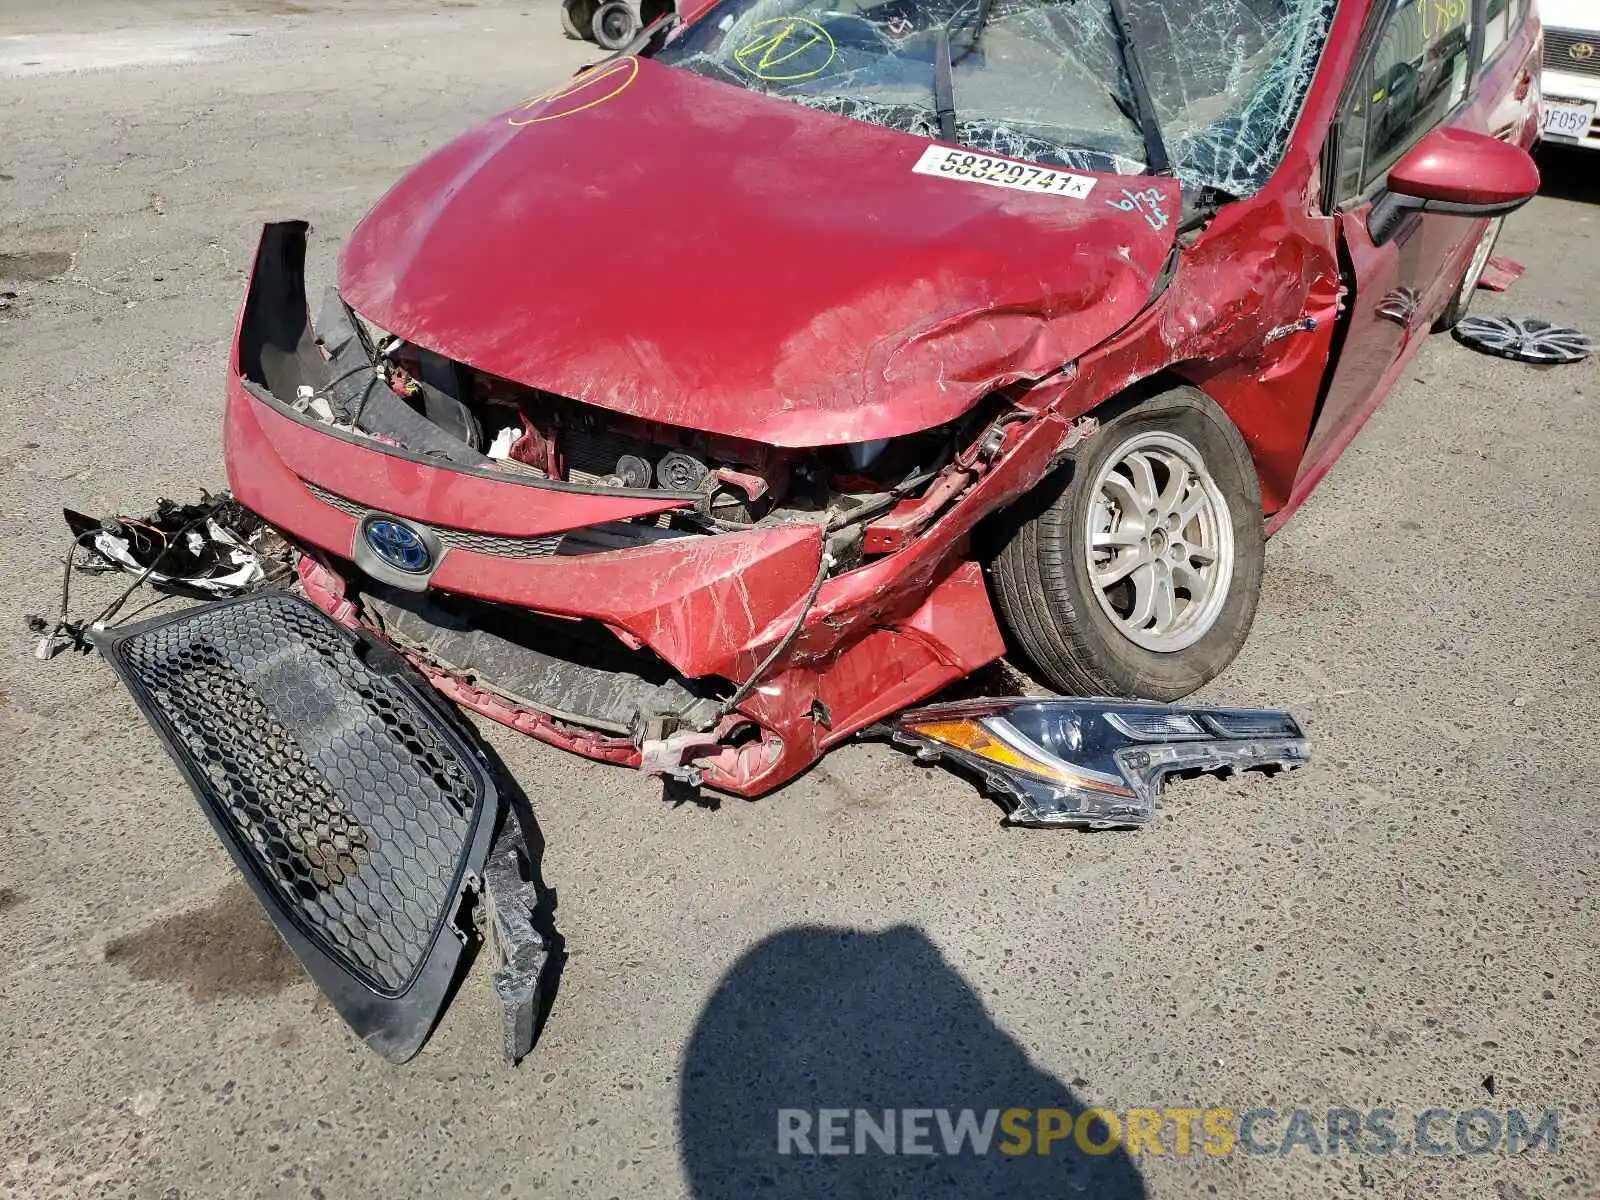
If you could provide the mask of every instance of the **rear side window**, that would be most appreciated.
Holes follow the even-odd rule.
[[[1484,44],[1483,55],[1485,63],[1493,58],[1509,39],[1516,16],[1513,0],[1486,0],[1484,7]]]
[[[1340,127],[1340,195],[1361,193],[1384,174],[1425,132],[1442,122],[1466,97],[1469,81],[1474,0],[1398,0],[1389,7],[1357,83],[1353,101]],[[1489,0],[1504,5],[1510,0]]]

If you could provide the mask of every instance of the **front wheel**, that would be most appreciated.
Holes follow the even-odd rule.
[[[1476,290],[1490,259],[1504,223],[1504,217],[1498,217],[1491,220],[1481,236],[1462,278],[1448,305],[1433,325],[1433,332],[1446,332],[1454,328],[1468,313]]]
[[[1108,421],[1068,464],[1041,483],[1011,520],[989,570],[998,607],[1014,639],[1048,683],[1065,694],[1132,696],[1161,700],[1178,699],[1221,673],[1243,645],[1255,613],[1264,558],[1263,518],[1255,470],[1238,430],[1214,403],[1194,388],[1178,387],[1146,400]]]

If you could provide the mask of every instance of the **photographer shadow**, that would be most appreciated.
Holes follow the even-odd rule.
[[[1135,1164],[1121,1148],[1088,1154],[1069,1136],[1053,1142],[1047,1155],[1038,1152],[1036,1139],[1025,1153],[1002,1152],[1019,1144],[996,1122],[986,1153],[973,1153],[970,1141],[948,1153],[936,1111],[944,1109],[953,1125],[967,1109],[980,1124],[991,1109],[1063,1110],[1074,1123],[1087,1106],[1067,1087],[1032,1064],[1024,1050],[991,1021],[978,996],[919,929],[902,926],[878,933],[811,927],[785,930],[748,951],[724,977],[697,1023],[685,1056],[680,1089],[680,1147],[692,1193],[699,1200],[745,1200],[752,1196],[838,1200],[886,1196],[1027,1197],[1081,1195],[1098,1200],[1137,1200],[1147,1194]],[[857,1109],[881,1127],[885,1110],[897,1110],[893,1154],[868,1136],[857,1154]],[[923,1119],[932,1153],[905,1153],[904,1114],[910,1109],[935,1110]],[[828,1142],[850,1152],[821,1154],[821,1109],[844,1109],[853,1114]],[[780,1128],[806,1128],[807,1138],[785,1138],[789,1153],[780,1153]],[[1096,1121],[1091,1145],[1105,1142],[1107,1132]]]

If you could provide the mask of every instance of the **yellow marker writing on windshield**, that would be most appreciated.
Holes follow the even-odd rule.
[[[797,81],[814,77],[827,68],[836,55],[836,46],[828,32],[821,25],[803,18],[787,17],[761,21],[750,29],[751,37],[734,51],[734,60],[745,70],[757,78],[769,82]]]

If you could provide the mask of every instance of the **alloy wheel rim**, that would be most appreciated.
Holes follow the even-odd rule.
[[[1488,264],[1504,218],[1495,218],[1490,222],[1474,251],[1463,285],[1463,296],[1469,300],[1476,289]]]
[[[1233,525],[1227,502],[1198,450],[1184,438],[1164,431],[1149,431],[1126,440],[1105,460],[1092,485],[1085,543],[1089,580],[1099,606],[1124,637],[1148,651],[1171,653],[1195,644],[1215,623],[1227,598],[1234,565]]]

